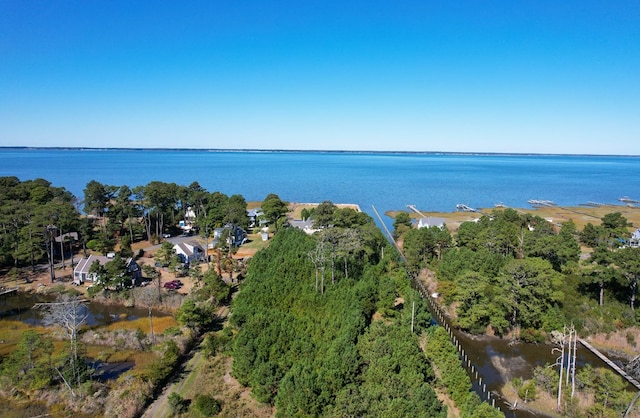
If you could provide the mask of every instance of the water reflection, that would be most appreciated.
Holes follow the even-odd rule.
[[[19,293],[14,295],[0,298],[0,321],[5,320],[20,321],[33,326],[42,325],[44,311],[38,309],[33,309],[34,304],[51,302],[55,302],[55,296],[30,293]],[[129,321],[148,316],[148,310],[144,308],[132,307],[124,307],[120,305],[108,305],[92,302],[87,302],[88,314],[86,321],[87,326],[101,326],[125,320]],[[168,314],[153,310],[154,317],[161,317],[166,316]]]

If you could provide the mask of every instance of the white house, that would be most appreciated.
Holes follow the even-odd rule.
[[[314,228],[314,221],[310,219],[304,220],[299,220],[291,219],[290,218],[289,223],[292,227],[298,228],[304,231],[305,233],[310,235],[316,232],[320,231],[320,229]]]
[[[214,231],[213,244],[212,242],[211,248],[215,247],[223,237],[225,230],[231,231],[227,237],[227,243],[232,245],[238,247],[242,245],[247,242],[248,238],[246,231],[242,228],[235,225],[228,224],[221,228],[216,228]]]
[[[253,209],[247,209],[247,215],[249,219],[249,226],[252,227],[263,226],[267,224],[267,222],[263,217],[263,212],[261,208],[257,208]]]
[[[88,258],[82,258],[78,263],[74,269],[73,280],[73,284],[80,285],[87,281],[95,282],[98,278],[95,274],[89,271],[94,262],[98,261],[100,265],[104,265],[113,259],[113,257],[105,256],[90,255]],[[127,270],[131,277],[133,283],[138,284],[142,278],[142,271],[140,267],[133,258],[128,258],[126,261]]]
[[[179,221],[179,226],[182,230],[186,232],[189,231],[193,228],[193,224],[196,218],[196,215],[194,211],[191,207],[188,207],[185,212],[183,220]]]
[[[94,262],[98,261],[102,266],[112,259],[105,256],[90,255],[88,258],[82,258],[78,263],[74,269],[74,278],[73,283],[77,285],[83,284],[86,281],[96,281],[97,277],[94,273],[90,273],[89,271]]]
[[[437,217],[421,217],[423,218],[419,218],[417,226],[418,229],[427,227],[425,228],[433,227],[433,226],[441,228],[445,225],[445,221],[447,221],[443,218]]]
[[[173,248],[176,252],[176,254],[180,256],[183,262],[188,263],[195,261],[200,261],[205,256],[205,252],[201,245],[194,241],[187,241],[175,244]]]
[[[633,233],[629,241],[629,246],[632,248],[639,248],[640,246],[640,228]]]

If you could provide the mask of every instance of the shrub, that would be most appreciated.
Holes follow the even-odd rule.
[[[544,367],[540,366],[536,366],[533,371],[533,375],[537,385],[545,391],[550,394],[556,394],[558,387],[558,375],[555,370],[549,367],[549,365],[545,365]]]
[[[210,333],[205,336],[202,346],[204,354],[208,356],[214,356],[219,353],[225,351],[231,339],[223,333]]]
[[[182,330],[179,327],[173,326],[166,328],[164,332],[163,331],[163,335],[170,337],[181,335],[183,334]]]
[[[528,380],[524,381],[521,379],[514,379],[513,384],[517,391],[518,395],[525,403],[529,401],[535,400],[537,395],[536,388],[536,380]]]
[[[92,285],[87,288],[87,293],[89,297],[93,298],[102,292],[103,290],[102,286]]]
[[[194,404],[195,410],[203,416],[208,417],[219,414],[221,410],[221,402],[208,395],[201,394],[196,397]]]
[[[160,347],[160,357],[148,365],[144,373],[146,379],[155,386],[163,382],[168,377],[179,358],[179,348],[173,340],[168,340]]]
[[[546,338],[546,334],[544,331],[531,328],[527,328],[522,331],[521,336],[522,340],[528,343],[543,343]]]
[[[627,343],[633,346],[637,345],[636,344],[635,337],[632,332],[627,332],[626,337],[626,339]]]
[[[187,411],[189,405],[189,401],[184,399],[181,395],[173,391],[168,398],[168,402],[171,410],[173,414],[181,414]]]

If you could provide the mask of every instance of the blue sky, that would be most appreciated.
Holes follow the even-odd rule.
[[[465,152],[567,153],[640,155],[640,3],[636,1],[378,1],[198,1],[176,2],[138,1],[52,1],[0,0],[0,146],[138,147],[432,151]]]

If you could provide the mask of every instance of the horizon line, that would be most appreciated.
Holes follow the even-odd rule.
[[[318,149],[278,149],[246,148],[186,148],[182,147],[178,148],[164,147],[101,147],[67,146],[0,146],[0,149],[33,150],[59,150],[114,151],[179,151],[230,152],[249,152],[272,153],[322,153],[345,154],[413,154],[436,155],[468,155],[489,156],[493,155],[512,156],[582,156],[587,157],[591,156],[612,157],[640,157],[638,154],[626,154],[566,153],[502,152],[458,151],[417,151],[395,150],[342,150],[330,149],[326,150]]]

